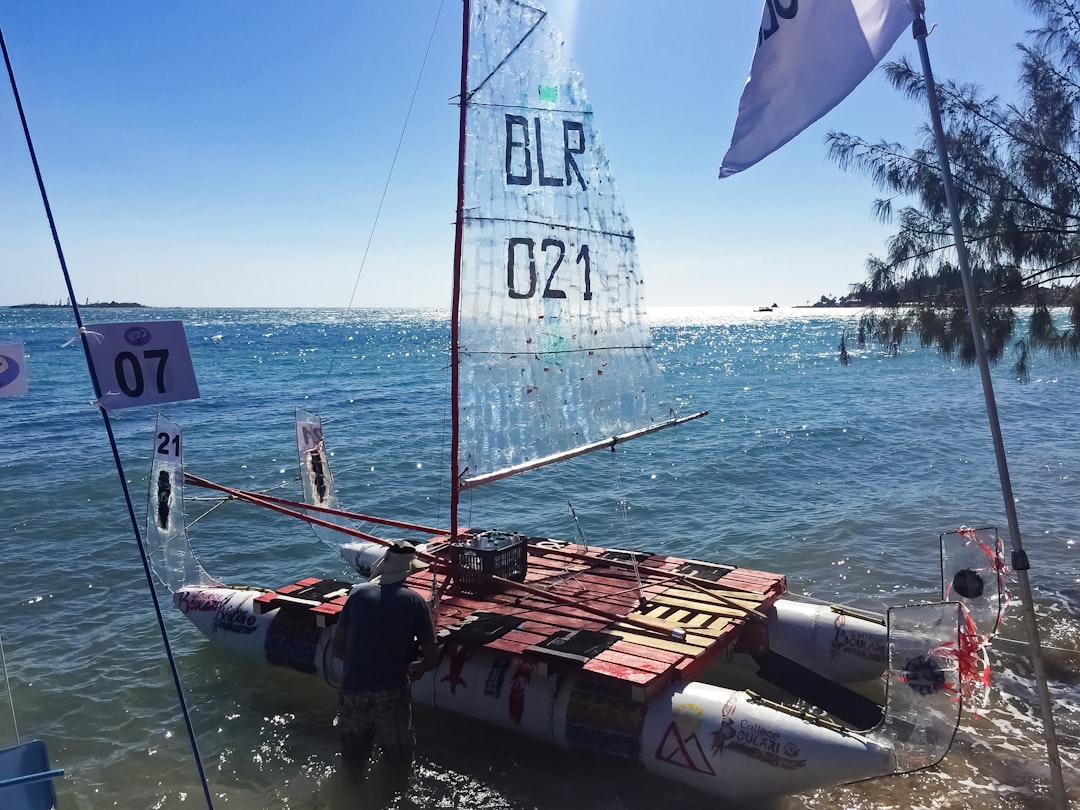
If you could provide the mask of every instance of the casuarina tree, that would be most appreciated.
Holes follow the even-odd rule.
[[[1019,70],[1016,101],[1008,104],[976,85],[943,80],[937,84],[949,156],[990,358],[997,362],[1008,355],[1018,379],[1027,380],[1032,353],[1042,351],[1080,356],[1080,12],[1080,3],[1069,0],[1023,0],[1035,24],[1018,46]],[[970,364],[976,360],[957,263],[952,230],[932,135],[927,125],[917,146],[910,147],[833,132],[828,135],[829,156],[842,168],[863,171],[886,196],[874,202],[874,215],[898,228],[887,244],[887,254],[868,259],[866,281],[853,286],[848,300],[875,308],[859,320],[857,342],[877,342],[893,349],[911,338]],[[924,78],[919,67],[902,58],[883,67],[890,83],[903,94],[926,105]],[[1018,318],[1017,307],[1032,307],[1030,319]],[[1068,317],[1052,317],[1063,308]]]

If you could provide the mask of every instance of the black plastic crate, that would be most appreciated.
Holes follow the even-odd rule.
[[[498,583],[492,581],[491,577],[495,576],[519,582],[524,581],[527,571],[527,541],[518,535],[495,532],[485,532],[467,541],[451,544],[452,577],[455,589],[464,593],[479,594],[498,588]]]

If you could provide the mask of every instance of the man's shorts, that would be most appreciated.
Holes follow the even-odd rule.
[[[394,689],[353,693],[340,693],[338,704],[338,730],[340,735],[354,737],[353,743],[359,745],[360,749],[356,754],[369,757],[372,744],[377,742],[386,760],[393,763],[408,763],[412,761],[415,739],[412,725],[411,694],[407,686]]]

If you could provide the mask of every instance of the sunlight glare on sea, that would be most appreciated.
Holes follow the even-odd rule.
[[[852,341],[858,311],[821,309],[653,309],[653,344],[678,411],[710,410],[706,419],[488,487],[464,504],[467,522],[572,539],[578,527],[593,543],[698,557],[787,574],[790,591],[873,611],[939,596],[938,535],[963,525],[1007,528],[977,372],[912,345],[890,355]],[[127,510],[78,345],[62,348],[74,330],[67,310],[0,310],[0,340],[23,340],[30,358],[30,394],[0,401],[0,515],[4,516],[5,593],[0,613],[10,695],[22,739],[46,739],[54,765],[66,771],[56,785],[61,808],[200,806],[202,795]],[[108,319],[183,319],[203,399],[161,408],[185,428],[187,469],[221,483],[297,497],[294,406],[322,415],[340,495],[349,508],[427,524],[446,525],[449,436],[446,313],[438,310],[152,310],[102,312]],[[215,800],[221,807],[324,809],[367,807],[653,810],[658,807],[716,810],[722,804],[650,776],[634,765],[552,748],[457,717],[418,709],[420,764],[408,797],[380,794],[377,783],[363,796],[340,774],[332,689],[298,673],[235,661],[211,648],[159,589],[163,615]],[[1080,389],[1080,364],[1038,355],[1030,385],[1009,380],[1007,361],[993,371],[1003,431],[1044,644],[1066,778],[1073,801],[1080,801],[1080,635],[1080,513],[1080,447],[1073,425]],[[964,722],[947,760],[927,772],[822,790],[776,801],[777,808],[1048,808],[1048,778],[1031,668],[1014,586],[1014,603],[992,653],[993,689],[989,707]],[[350,578],[342,562],[299,522],[190,490],[187,508],[194,548],[208,571],[230,583],[278,586],[305,576]],[[144,515],[154,412],[138,408],[114,413],[113,424],[138,520]],[[0,742],[14,742],[14,724],[0,718]],[[842,367],[836,350],[845,333],[852,363]]]

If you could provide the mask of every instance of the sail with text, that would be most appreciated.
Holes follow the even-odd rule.
[[[515,0],[479,0],[471,19],[466,108],[466,143],[457,353],[459,373],[460,485],[464,488],[602,447],[685,420],[675,418],[663,397],[663,377],[656,363],[645,313],[634,234],[617,191],[581,77],[569,61],[561,36],[543,9]]]
[[[719,177],[724,178],[746,169],[780,148],[846,98],[876,67],[915,17],[909,0],[766,0],[749,78],[743,90],[731,144],[722,161]]]

